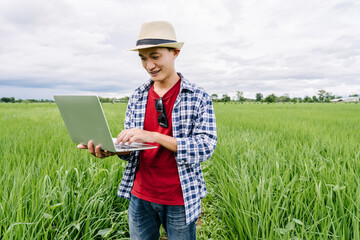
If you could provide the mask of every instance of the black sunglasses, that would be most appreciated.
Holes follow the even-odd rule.
[[[160,99],[155,99],[155,107],[156,111],[160,112],[161,113],[158,118],[158,122],[159,126],[163,127],[164,128],[168,128],[169,126],[165,110],[161,96]]]

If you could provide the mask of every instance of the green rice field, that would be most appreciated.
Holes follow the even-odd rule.
[[[197,222],[197,239],[360,239],[360,104],[226,104],[216,103],[215,108],[218,133],[218,144],[213,157],[202,164],[209,195],[202,201],[203,212]],[[118,198],[116,194],[126,162],[115,157],[97,159],[83,150],[76,149],[76,144],[71,142],[55,103],[42,104],[0,104],[0,239],[129,239],[127,217],[128,200]],[[126,104],[102,104],[113,135],[117,135],[123,127]],[[162,230],[162,240],[166,238]]]

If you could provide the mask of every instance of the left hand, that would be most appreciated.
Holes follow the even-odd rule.
[[[120,144],[119,143],[123,144],[128,143],[129,145],[135,142],[140,143],[144,143],[146,142],[151,143],[156,142],[156,134],[158,133],[135,128],[130,129],[124,130],[117,136],[116,144]]]

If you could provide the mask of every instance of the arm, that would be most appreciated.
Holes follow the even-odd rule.
[[[216,124],[214,111],[211,99],[209,95],[204,92],[200,99],[200,104],[197,104],[193,111],[194,117],[193,125],[190,131],[181,134],[177,134],[176,141],[177,139],[177,148],[176,159],[179,164],[196,164],[206,160],[210,158],[215,149],[217,141]]]
[[[131,118],[133,114],[134,102],[135,102],[134,98],[134,94],[132,94],[128,102],[127,108],[125,116],[124,125],[124,129],[130,129],[131,125]],[[119,158],[123,160],[128,161],[134,156],[135,152],[133,151],[127,154],[119,155],[118,156]],[[120,142],[116,142],[117,145]]]
[[[217,142],[216,125],[215,116],[211,99],[205,92],[200,101],[194,109],[192,113],[195,121],[187,121],[189,122],[193,122],[193,126],[183,126],[182,128],[174,131],[186,131],[186,129],[190,129],[186,135],[182,132],[174,135],[181,136],[185,137],[173,137],[154,132],[133,128],[124,130],[118,135],[116,144],[128,142],[130,144],[134,142],[155,142],[175,153],[175,156],[178,164],[192,164],[199,163],[208,159],[214,151]],[[187,102],[188,106],[195,103]],[[183,117],[191,117],[189,114]]]
[[[126,143],[131,144],[134,142],[142,143],[146,142],[153,143],[157,143],[169,150],[175,153],[177,152],[177,142],[175,138],[170,136],[165,135],[157,132],[152,132],[135,128],[131,129],[124,130],[118,135],[117,139],[116,144],[122,143]]]

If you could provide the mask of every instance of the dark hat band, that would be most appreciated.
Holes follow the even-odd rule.
[[[141,39],[137,41],[136,46],[143,45],[156,45],[168,43],[174,43],[178,42],[174,40],[162,39]]]

